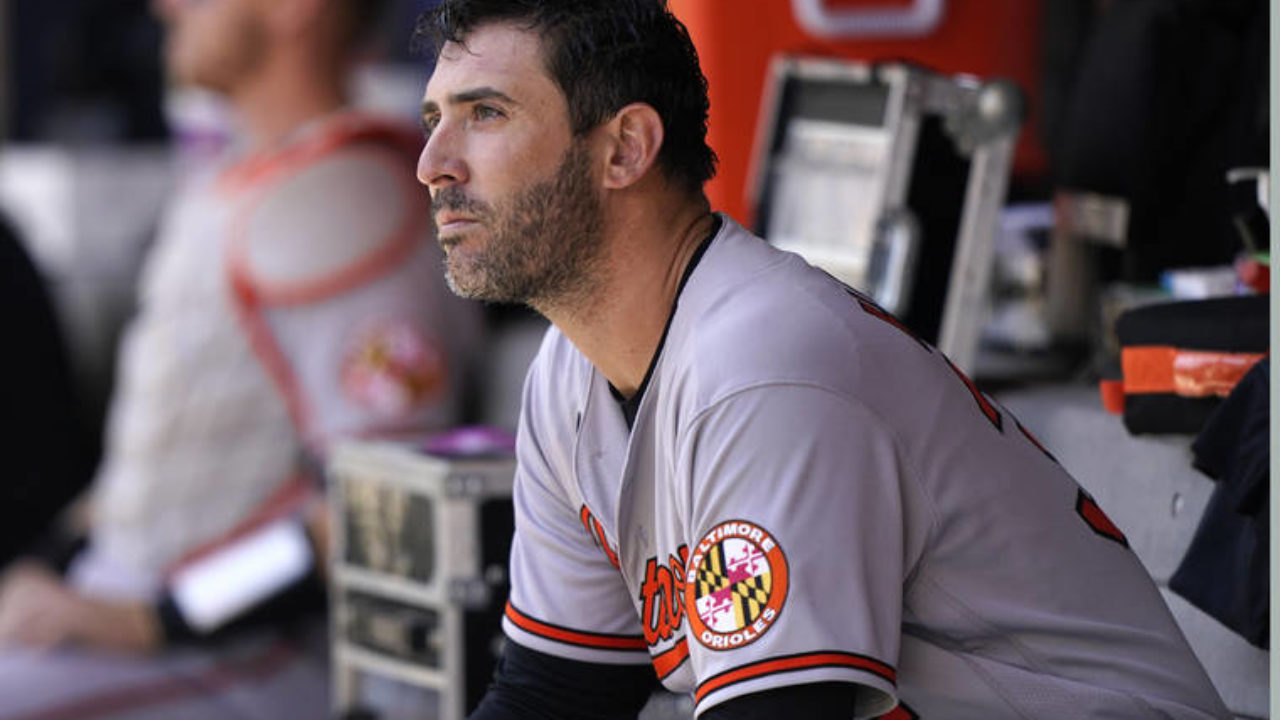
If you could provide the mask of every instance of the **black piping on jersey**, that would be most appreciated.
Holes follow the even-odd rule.
[[[823,650],[773,657],[730,669],[714,675],[699,683],[694,693],[695,706],[700,704],[709,695],[739,683],[782,674],[824,668],[845,668],[874,675],[896,686],[897,682],[896,670],[890,665],[867,655],[834,650]]]
[[[654,352],[641,384],[630,398],[626,398],[609,383],[609,391],[619,404],[625,419],[628,429],[632,429],[643,396],[660,356],[679,302],[679,298],[691,276],[694,269],[699,263],[712,241],[719,232],[723,224],[721,217],[712,213],[713,224],[708,234],[693,253],[683,273],[668,317],[658,344]]]
[[[594,649],[624,652],[647,652],[648,646],[642,635],[627,635],[589,632],[566,627],[535,619],[517,608],[509,599],[505,609],[505,617],[518,628],[531,635],[562,644]]]

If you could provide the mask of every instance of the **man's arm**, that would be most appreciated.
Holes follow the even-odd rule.
[[[71,645],[131,653],[148,653],[168,644],[211,639],[257,626],[288,621],[323,609],[324,590],[322,561],[327,531],[315,521],[325,515],[317,509],[305,524],[301,518],[282,518],[224,546],[173,574],[158,603],[105,600],[82,595],[66,584],[56,573],[37,562],[24,562],[14,566],[0,580],[0,643],[42,648]],[[323,508],[319,501],[312,508]]]
[[[651,665],[614,665],[575,661],[540,652],[508,640],[495,672],[493,682],[477,709],[469,716],[470,720],[634,720],[658,684]]]
[[[508,641],[488,693],[469,720],[633,720],[659,685],[650,666],[585,663],[556,657]],[[735,698],[704,712],[698,720],[773,720],[789,717],[811,720],[847,720],[854,715],[857,687],[848,683],[827,682],[785,687]]]
[[[704,712],[698,720],[776,720],[780,718],[802,718],[806,720],[848,720],[854,717],[857,697],[857,686],[849,683],[825,682],[802,685],[787,686],[733,698]]]
[[[692,492],[686,535],[691,551],[686,570],[690,578],[715,573],[714,557],[752,556],[756,605],[743,612],[740,638],[716,632],[706,621],[715,600],[706,582],[686,587],[687,642],[698,683],[698,710],[705,714],[740,697],[752,698],[744,706],[754,708],[762,691],[838,681],[853,686],[858,715],[876,715],[892,710],[895,698],[896,661],[900,635],[904,565],[912,554],[902,519],[902,455],[895,439],[863,405],[825,387],[778,384],[737,393],[716,404],[691,425],[677,474]],[[855,608],[831,606],[830,597],[856,597]],[[751,537],[732,541],[745,549],[734,548],[728,536],[751,528]],[[832,716],[819,710],[812,717]]]
[[[161,633],[154,611],[144,603],[106,602],[83,597],[65,585],[61,578],[38,562],[19,562],[10,568],[0,581],[0,646],[18,645],[39,649],[46,649],[72,643],[124,652],[146,652],[159,646]]]

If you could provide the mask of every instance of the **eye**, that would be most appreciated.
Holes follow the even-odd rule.
[[[472,116],[474,120],[479,121],[495,120],[505,117],[505,114],[499,109],[490,105],[482,104],[477,104],[472,107]]]
[[[429,138],[440,122],[440,116],[437,112],[423,117],[421,121],[421,127],[424,137]]]

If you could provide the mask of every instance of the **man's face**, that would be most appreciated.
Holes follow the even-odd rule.
[[[165,54],[169,75],[179,83],[195,85],[230,95],[242,79],[256,70],[266,47],[266,33],[259,13],[261,0],[153,0],[154,10],[166,26]]]
[[[424,124],[430,133],[418,165],[418,177],[431,191],[438,239],[446,252],[446,272],[450,286],[461,296],[494,301],[527,303],[540,308],[571,300],[592,286],[600,256],[601,202],[595,179],[589,140],[572,136],[565,97],[546,71],[538,37],[506,23],[479,27],[467,38],[466,47],[450,43],[443,48],[424,98]]]

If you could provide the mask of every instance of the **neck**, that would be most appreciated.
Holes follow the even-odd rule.
[[[646,203],[639,207],[621,209],[606,222],[600,282],[593,286],[589,298],[582,298],[570,305],[538,309],[565,334],[622,395],[629,398],[638,390],[656,352],[678,294],[680,282],[692,256],[715,223],[704,198]]]
[[[277,146],[300,127],[343,108],[347,103],[343,67],[335,66],[336,60],[310,60],[293,56],[283,56],[266,63],[251,79],[229,93],[231,102],[242,119],[251,146],[256,150]]]

